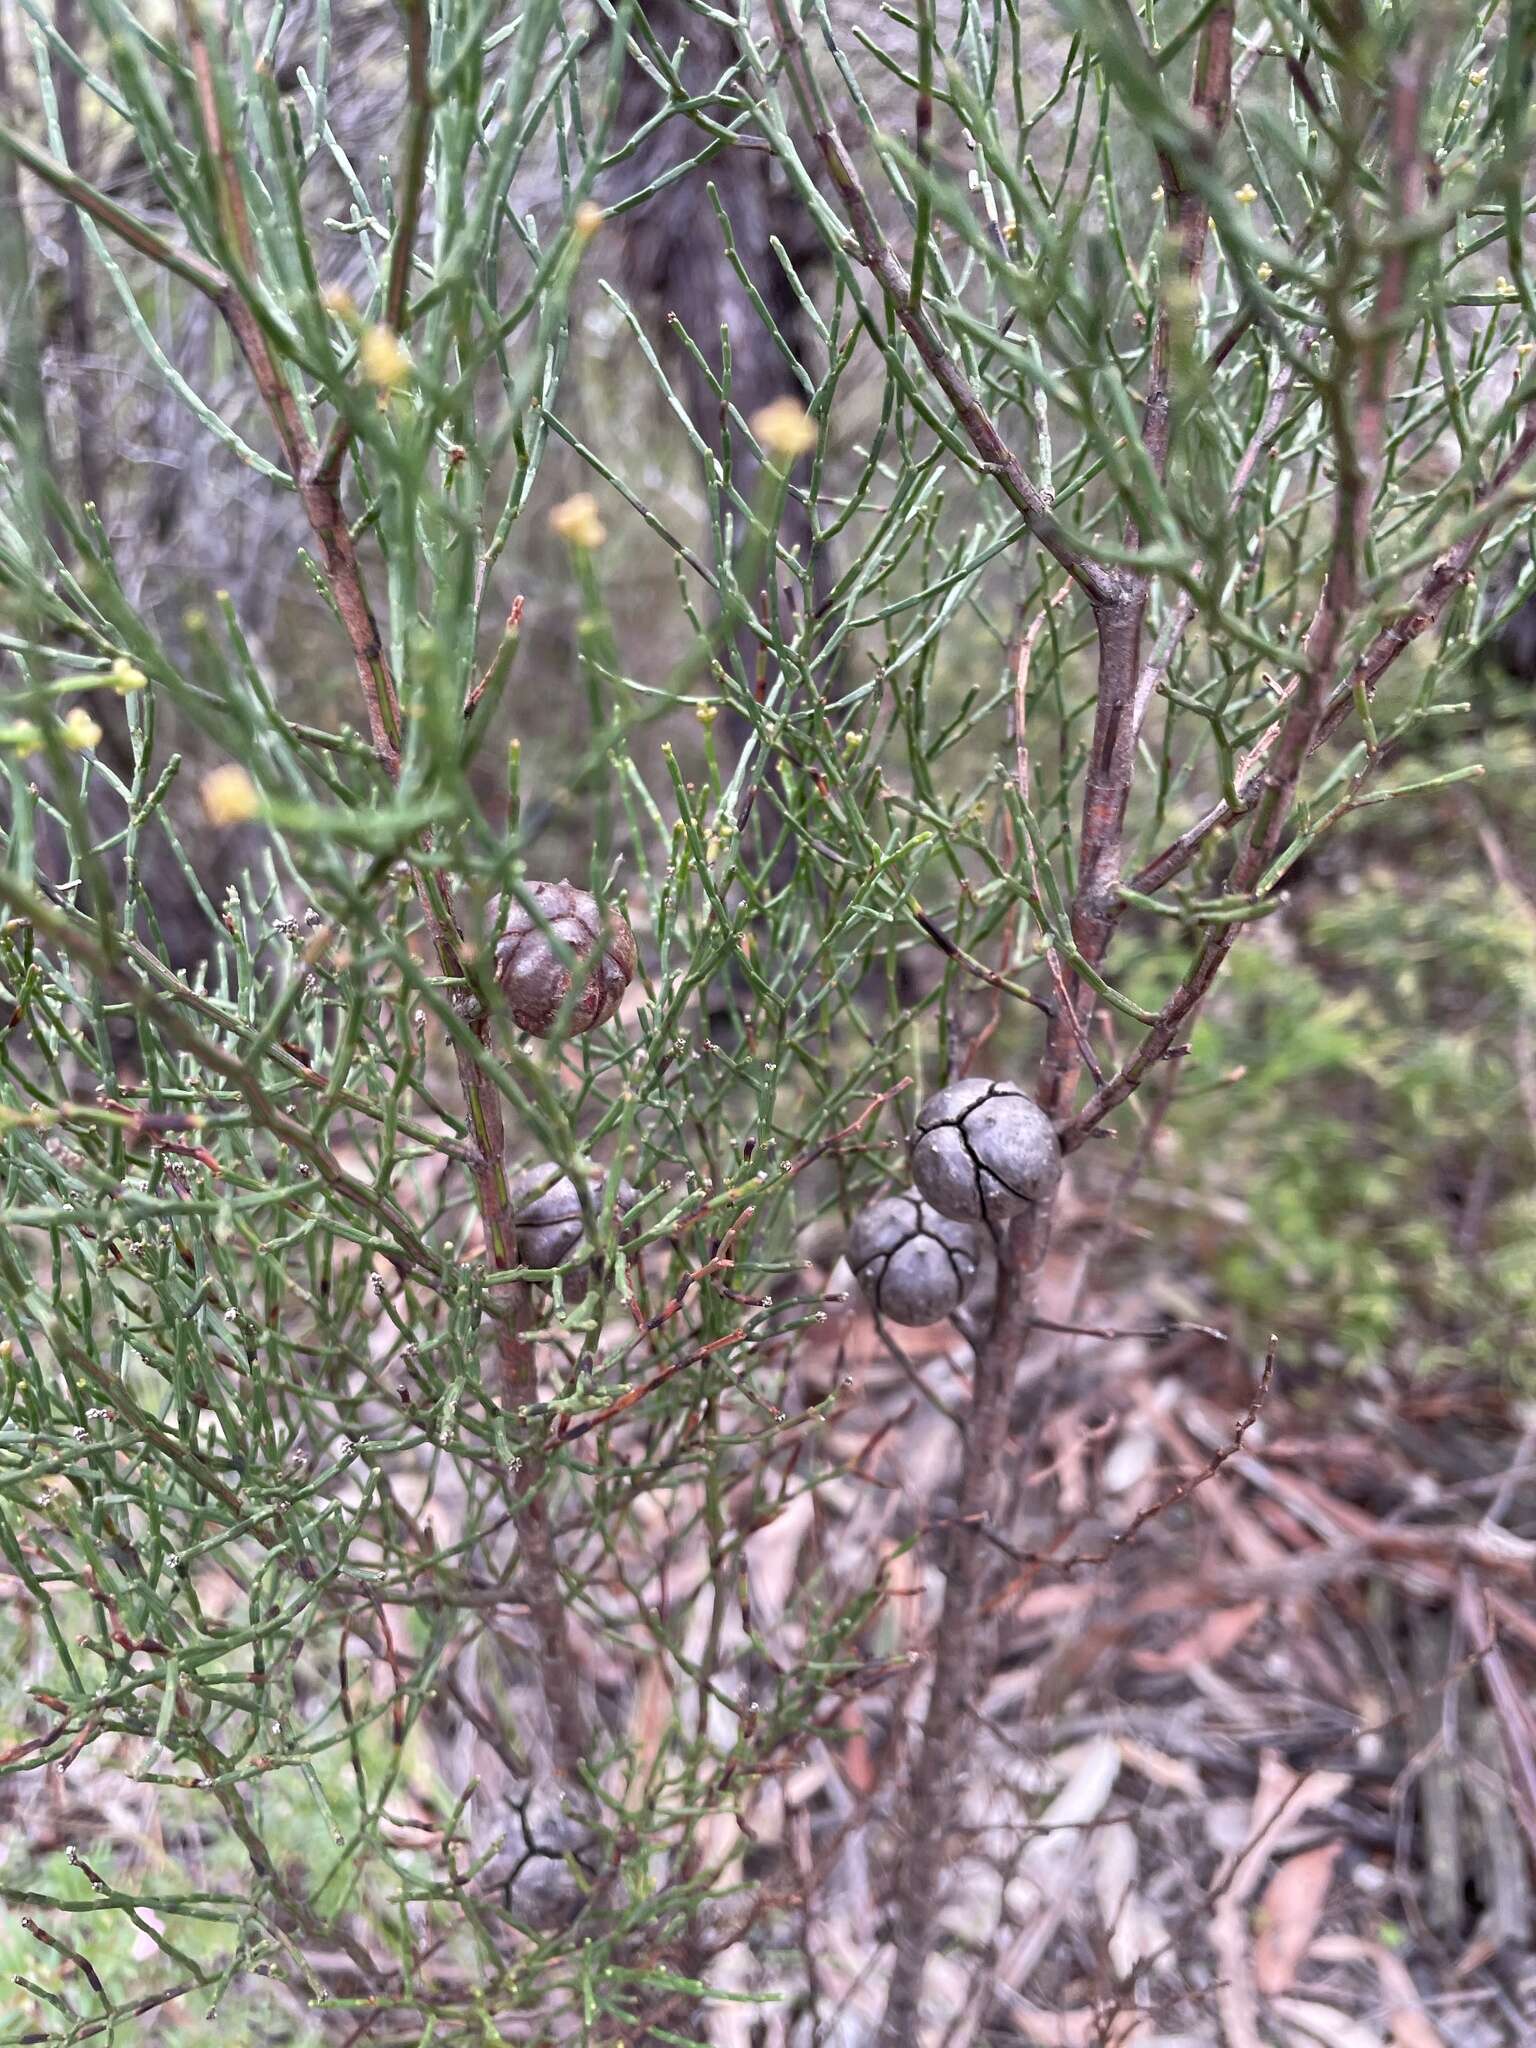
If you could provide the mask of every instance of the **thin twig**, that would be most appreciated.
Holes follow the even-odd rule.
[[[1361,601],[1360,582],[1370,510],[1383,453],[1393,350],[1416,239],[1399,233],[1386,246],[1371,324],[1362,343],[1341,332],[1334,345],[1338,368],[1329,388],[1329,407],[1338,471],[1329,559],[1319,604],[1303,644],[1301,669],[1254,793],[1250,825],[1226,883],[1229,896],[1252,896],[1280,846],[1306,761],[1324,734],[1341,689],[1353,704],[1353,687],[1329,689],[1345,633]],[[1167,1056],[1191,1015],[1198,1009],[1244,927],[1234,920],[1209,928],[1191,967],[1131,1057],[1060,1132],[1064,1148],[1073,1150]],[[1392,158],[1400,197],[1408,220],[1419,218],[1425,193],[1419,131],[1428,83],[1430,39],[1426,37],[1415,74],[1400,62],[1393,71],[1389,110]],[[1446,602],[1461,571],[1444,564]]]
[[[1438,623],[1449,604],[1470,579],[1472,565],[1493,529],[1492,513],[1433,562],[1405,606],[1374,638],[1331,692],[1311,748],[1323,745],[1352,713],[1360,691],[1370,700],[1384,675],[1407,649]],[[1247,815],[1262,784],[1266,762],[1281,734],[1279,722],[1268,728],[1240,763],[1237,779],[1238,804],[1216,804],[1132,877],[1131,886],[1140,894],[1154,894],[1190,865],[1207,840]],[[1485,504],[1502,494],[1536,454],[1536,408],[1532,406],[1512,449],[1479,497]]]
[[[1064,584],[1046,607],[1039,611],[1020,641],[1014,663],[1013,718],[1016,787],[1025,816],[1030,817],[1031,764],[1028,740],[1028,676],[1033,650],[1051,609],[1065,598],[1071,586]],[[1078,1014],[1074,997],[1057,948],[1047,937],[1045,955],[1055,991],[1057,1014],[1066,1016],[1082,1062],[1098,1084],[1104,1077],[1089,1039]],[[1031,833],[1025,829],[1023,851],[1034,901],[1042,902],[1040,867]]]
[[[1094,726],[1085,772],[1075,889],[1069,917],[1077,953],[1093,968],[1101,966],[1122,913],[1123,842],[1139,734],[1137,714],[1141,639],[1152,586],[1150,575],[1127,576],[1119,601],[1095,606],[1099,659]],[[1230,111],[1234,6],[1215,6],[1201,31],[1194,68],[1189,145],[1184,161],[1165,148],[1160,154],[1168,229],[1179,247],[1170,291],[1183,294],[1198,288],[1211,216],[1203,188]],[[1078,1082],[1082,1044],[1095,1007],[1095,991],[1078,977],[1081,999],[1066,1002],[1049,1035],[1039,1091],[1042,1106],[1056,1119],[1067,1114]],[[1144,456],[1159,487],[1166,475],[1172,431],[1171,386],[1175,315],[1166,289],[1155,322],[1151,372],[1140,421]],[[1126,522],[1125,545],[1139,551],[1146,539],[1134,509]],[[1120,11],[1126,35],[1140,44],[1139,26],[1130,7]]]
[[[980,962],[962,948],[930,917],[914,905],[912,911],[914,919],[945,955],[1000,994],[1005,994],[1030,1005],[1048,1016],[1053,1015],[1053,1005],[1045,999]]]
[[[1471,1573],[1463,1570],[1458,1581],[1458,1609],[1487,1688],[1508,1765],[1511,1803],[1531,1855],[1536,1858],[1536,1745],[1527,1704],[1500,1647],[1487,1602]]]
[[[1007,1443],[1015,1372],[1032,1317],[1036,1278],[1050,1236],[1049,1204],[1043,1204],[1014,1222],[999,1255],[997,1299],[990,1329],[977,1348],[951,1554],[946,1565],[942,1608],[932,1650],[933,1679],[918,1755],[912,1771],[893,1908],[896,1954],[878,2040],[879,2048],[908,2048],[916,2040],[920,1992],[931,1944],[953,1794],[954,1769],[964,1735],[966,1709],[976,1692],[985,1561],[977,1536],[988,1528],[995,1509]]]
[[[40,148],[7,122],[0,121],[0,145],[47,185],[167,272],[176,276],[220,305],[229,291],[229,282],[224,273],[192,252],[169,243],[149,225]]]
[[[793,83],[820,154],[847,215],[859,256],[876,280],[892,313],[907,331],[927,369],[942,390],[988,473],[994,475],[1037,539],[1098,606],[1123,600],[1126,586],[1121,573],[1096,562],[1071,540],[1054,516],[1049,503],[1005,441],[962,368],[947,349],[923,303],[914,297],[911,277],[887,241],[854,164],[831,117],[811,69],[799,31],[783,0],[771,0],[771,10],[787,73]]]
[[[350,642],[376,754],[391,782],[400,777],[403,730],[398,692],[366,589],[335,472],[317,454],[286,378],[251,307],[227,279],[218,300],[267,407],[321,554],[327,582]],[[586,1719],[576,1688],[576,1666],[542,1486],[543,1461],[525,1460],[523,1503],[517,1514],[525,1595],[539,1640],[540,1667],[560,1770],[574,1779],[587,1747]],[[476,1057],[455,1038],[452,1047],[474,1152],[472,1175],[493,1270],[508,1271],[516,1264],[514,1221],[505,1164],[504,1122],[499,1091]],[[212,64],[196,0],[183,0],[203,125],[225,216],[243,250],[249,235],[232,147],[223,134]],[[495,1361],[504,1403],[513,1410],[534,1404],[538,1392],[534,1348],[526,1334],[531,1305],[525,1285],[510,1281],[495,1291],[490,1303]],[[417,888],[442,973],[453,981],[464,979],[458,926],[444,880],[432,867],[416,865]],[[488,1044],[491,1019],[484,1006],[468,1020],[476,1039]]]
[[[1143,1509],[1099,1551],[1072,1554],[1064,1558],[1049,1552],[1022,1552],[989,1532],[989,1539],[1016,1563],[1046,1565],[1065,1571],[1106,1564],[1150,1523],[1186,1500],[1242,1451],[1244,1438],[1259,1419],[1272,1387],[1277,1362],[1278,1338],[1270,1336],[1259,1381],[1247,1409],[1233,1427],[1231,1440],[1218,1449],[1199,1470],[1178,1483],[1171,1491]]]
[[[1084,1324],[1036,1315],[1031,1318],[1032,1327],[1050,1332],[1110,1340],[1114,1339],[1137,1338],[1164,1340],[1173,1332],[1187,1332],[1200,1334],[1222,1343],[1230,1341],[1227,1333],[1214,1326],[1192,1321],[1171,1319],[1161,1324],[1143,1327],[1119,1327]]]

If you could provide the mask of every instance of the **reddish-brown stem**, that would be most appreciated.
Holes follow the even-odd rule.
[[[1031,784],[1030,753],[1028,739],[1028,676],[1033,647],[1048,618],[1048,608],[1042,608],[1020,639],[1014,662],[1013,727],[1016,784],[1024,813],[1029,813]],[[1104,1078],[1076,1011],[1074,1000],[1057,946],[1047,942],[1045,956],[1055,992],[1058,1014],[1068,1019],[1080,1056],[1097,1083]],[[1022,849],[1033,898],[1038,904],[1042,896],[1042,884],[1033,839],[1026,829]],[[1064,584],[1050,605],[1059,603],[1071,586]]]
[[[1120,915],[1125,821],[1136,760],[1141,639],[1151,590],[1150,577],[1136,574],[1117,603],[1095,605],[1099,660],[1094,730],[1086,769],[1076,888],[1070,913],[1074,942],[1080,954],[1095,968],[1103,961]],[[1169,234],[1177,244],[1173,281],[1179,298],[1195,291],[1203,267],[1210,211],[1200,186],[1185,176],[1190,167],[1209,170],[1230,109],[1234,8],[1223,4],[1212,11],[1199,39],[1192,92],[1193,143],[1186,163],[1166,150],[1160,154]],[[1039,1089],[1042,1106],[1058,1120],[1069,1110],[1082,1066],[1082,1044],[1096,1001],[1092,987],[1068,977],[1068,996],[1048,1035]],[[1141,438],[1149,464],[1159,485],[1166,474],[1172,427],[1172,371],[1179,307],[1167,293],[1156,317],[1150,377],[1142,413]],[[1126,547],[1139,549],[1144,537],[1134,512],[1126,526]]]
[[[1250,825],[1226,882],[1227,894],[1240,898],[1254,893],[1281,844],[1307,757],[1319,742],[1340,687],[1330,687],[1346,632],[1360,601],[1360,577],[1374,489],[1382,458],[1395,342],[1409,274],[1413,244],[1400,237],[1385,252],[1371,326],[1363,345],[1341,336],[1328,396],[1338,475],[1331,547],[1320,602],[1304,643],[1301,671],[1253,792]],[[1243,928],[1236,921],[1209,928],[1189,971],[1128,1061],[1062,1130],[1062,1145],[1070,1150],[1132,1092],[1168,1052],[1210,988]],[[1418,142],[1429,60],[1426,45],[1417,74],[1394,72],[1389,108],[1392,161],[1398,189],[1408,218],[1418,215],[1423,201],[1422,157]]]
[[[211,299],[218,300],[229,284],[223,273],[192,252],[166,241],[155,229],[79,176],[69,165],[61,163],[6,122],[0,120],[0,146],[46,184],[145,257]]]
[[[1471,572],[1471,566],[1492,529],[1491,515],[1435,560],[1408,603],[1389,624],[1380,629],[1340,683],[1331,691],[1314,745],[1326,742],[1350,714],[1359,689],[1370,699],[1380,681],[1404,651],[1436,624]],[[1239,805],[1215,804],[1132,877],[1132,886],[1141,894],[1155,893],[1190,865],[1206,841],[1248,814],[1260,784],[1264,764],[1282,729],[1278,721],[1261,736],[1241,765],[1238,781]],[[1485,501],[1501,492],[1536,454],[1536,413],[1533,409],[1508,455],[1483,495]]]
[[[397,214],[384,301],[384,324],[397,334],[406,332],[410,281],[432,132],[432,101],[430,81],[430,22],[426,0],[401,0],[407,27],[407,87],[408,115],[405,162],[397,184]],[[333,485],[338,480],[355,431],[350,416],[339,415],[314,470],[315,481]]]
[[[351,647],[376,753],[390,779],[399,779],[402,726],[398,694],[345,516],[335,462],[321,464],[295,398],[255,314],[233,281],[225,281],[217,299],[264,400],[322,558],[326,577]],[[524,1499],[516,1514],[523,1592],[538,1639],[540,1669],[558,1766],[573,1777],[587,1750],[587,1732],[543,1487],[545,1461],[533,1458],[523,1461]],[[473,1051],[455,1039],[454,1057],[474,1155],[471,1170],[490,1263],[498,1271],[516,1265],[515,1231],[505,1167],[505,1132],[499,1091]],[[184,0],[183,10],[206,143],[220,193],[220,211],[248,278],[255,276],[255,253],[231,144],[223,132],[212,64],[196,0]],[[497,1289],[490,1304],[497,1375],[502,1402],[513,1410],[532,1405],[538,1396],[534,1348],[527,1334],[529,1303],[526,1287],[514,1281]],[[441,971],[450,979],[463,979],[461,937],[443,879],[420,867],[417,887]],[[423,123],[425,46],[419,5],[412,9],[414,145],[424,166],[426,141]],[[389,290],[403,296],[412,254],[403,233],[397,240]],[[477,1005],[465,1018],[480,1046],[489,1044],[490,1019]],[[402,230],[415,223],[419,191],[402,216]]]
[[[1187,161],[1207,173],[1214,167],[1216,148],[1231,111],[1234,5],[1217,5],[1205,25],[1198,44],[1190,110],[1197,139]],[[1186,182],[1185,164],[1165,149],[1159,156],[1169,234],[1177,243],[1176,274],[1182,291],[1198,284],[1203,266],[1209,227],[1209,207],[1198,185]],[[1165,299],[1156,318],[1152,368],[1142,419],[1142,442],[1159,482],[1166,472],[1171,430],[1171,376],[1176,317]],[[1141,537],[1133,518],[1128,531],[1131,545],[1138,545]]]
[[[907,2048],[919,2038],[919,2001],[940,1895],[955,1774],[978,1681],[984,1581],[984,1532],[995,1519],[1003,1461],[1009,1440],[1015,1368],[1029,1333],[1038,1270],[1049,1240],[1050,1210],[1044,1205],[1016,1220],[999,1252],[998,1293],[991,1326],[976,1353],[959,1492],[945,1573],[943,1603],[931,1654],[933,1677],[920,1746],[912,1773],[893,1903],[896,1952],[876,2048]]]
[[[783,0],[774,0],[773,13],[787,71],[850,225],[856,249],[977,452],[1022,513],[1032,534],[1083,590],[1094,607],[1100,647],[1098,703],[1085,798],[1078,880],[1071,916],[1075,946],[1094,965],[1101,957],[1118,914],[1121,850],[1135,748],[1134,706],[1148,582],[1138,575],[1098,563],[1071,542],[1007,445],[911,288],[910,276],[889,245],[822,99]],[[901,1862],[895,1906],[896,1958],[880,2033],[880,2048],[904,2048],[916,2037],[922,1978],[929,1952],[963,1716],[976,1681],[982,1581],[979,1530],[987,1522],[1006,1440],[1015,1367],[1026,1340],[1036,1271],[1048,1241],[1049,1217],[1043,1210],[1016,1224],[999,1252],[998,1295],[989,1331],[979,1345],[962,1465],[958,1546],[946,1569],[943,1607],[934,1648],[932,1692],[910,1790],[909,1841]],[[1069,1103],[1087,1048],[1081,1013],[1057,962],[1057,1009],[1050,1026],[1040,1092],[1044,1106],[1059,1116]],[[1219,5],[1204,29],[1196,72],[1196,110],[1209,152],[1225,118],[1231,73],[1232,7]],[[1171,340],[1166,307],[1160,321],[1143,430],[1154,471],[1160,480],[1167,457]],[[1179,275],[1187,280],[1199,270],[1207,228],[1205,201],[1172,177],[1169,214],[1180,237]]]
[[[1142,592],[1094,612],[1099,651],[1095,722],[1085,777],[1077,882],[1070,913],[1073,942],[1085,960],[1096,967],[1107,947],[1120,903],[1121,851],[1135,759],[1135,735],[1132,711],[1146,594]],[[1082,1046],[1094,1005],[1094,991],[1078,977],[1067,974],[1056,1016],[1048,1033],[1037,1094],[1044,1110],[1058,1120],[1069,1108],[1082,1061]]]
[[[404,173],[398,184],[397,218],[384,306],[385,323],[397,333],[405,329],[410,279],[430,142],[432,108],[429,72],[430,24],[426,0],[405,0],[402,9],[407,21],[407,92],[409,112]]]
[[[786,67],[813,134],[815,144],[847,215],[859,257],[878,283],[889,308],[907,332],[927,370],[943,392],[987,472],[995,476],[1037,540],[1098,605],[1122,599],[1126,585],[1120,572],[1096,562],[1074,545],[1053,514],[1047,500],[1003,438],[962,368],[950,353],[922,304],[914,301],[910,274],[889,244],[874,213],[857,170],[830,117],[807,62],[799,34],[782,0],[772,0],[772,12]]]
[[[232,144],[220,116],[213,68],[201,13],[201,0],[181,0],[180,13],[190,54],[205,147],[215,170],[214,181],[221,224],[249,278],[256,272],[255,251],[243,189]]]
[[[1154,694],[1167,673],[1197,610],[1197,600],[1192,587],[1186,587],[1172,600],[1152,652],[1144,662],[1138,675],[1133,706],[1133,723],[1138,739]],[[1278,376],[1257,430],[1236,465],[1228,495],[1228,511],[1235,516],[1259,466],[1282,425],[1296,375],[1295,364],[1287,364]],[[1206,563],[1202,558],[1190,570],[1189,583],[1193,587],[1206,572]],[[1296,354],[1303,354],[1314,338],[1316,330],[1307,330],[1302,336]]]

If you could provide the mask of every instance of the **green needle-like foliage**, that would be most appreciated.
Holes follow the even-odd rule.
[[[1,2040],[149,2039],[177,2001],[230,2039],[455,2043],[693,2039],[717,1957],[746,1943],[764,1996],[785,1986],[805,1873],[754,1845],[753,1817],[856,1698],[902,1698],[885,1537],[802,1549],[782,1582],[761,1561],[851,1475],[836,1255],[856,1207],[905,1183],[902,1137],[931,1088],[971,1070],[1035,1087],[1070,1153],[1092,1134],[1134,1143],[1142,1083],[1171,1076],[1208,991],[1320,838],[1428,775],[1393,765],[1469,688],[1476,575],[1520,531],[1534,448],[1526,6],[1222,4],[627,5],[400,0],[387,128],[359,135],[329,7],[85,4],[72,29],[29,0],[6,25],[0,417],[0,768],[0,1572],[0,1814],[56,1769],[153,1836],[19,1835],[0,1854],[0,1896],[30,1916],[3,1959],[24,1987]],[[285,600],[314,626],[303,688],[228,590],[146,596],[143,545],[81,499],[40,405],[36,240],[69,216],[125,361],[178,404],[187,449],[282,526]],[[983,1313],[927,1728],[883,1810],[897,1956],[882,2041],[911,2041],[965,1705],[976,1681],[985,1547],[1048,1214],[1000,1237],[995,1306]],[[534,882],[566,876],[634,929],[640,965],[617,1015],[583,1035],[519,1033],[495,978],[495,940]],[[727,338],[651,319],[615,253],[685,178],[698,245],[741,313]],[[583,1242],[560,1270],[520,1264],[509,1177],[545,1160],[583,1191]],[[805,230],[794,253],[733,206],[735,166],[765,159]],[[113,160],[131,172],[91,182],[60,119],[62,76]],[[593,333],[638,403],[631,437],[593,405]],[[776,404],[734,382],[765,328],[782,375]],[[569,618],[565,667],[526,592]],[[658,483],[652,437],[667,434],[689,480]],[[216,337],[201,376],[181,343],[193,319]],[[669,169],[644,171],[661,127],[685,134]],[[728,54],[702,85],[683,46]]]

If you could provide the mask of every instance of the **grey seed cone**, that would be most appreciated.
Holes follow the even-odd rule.
[[[1060,1146],[1049,1118],[1025,1092],[1012,1083],[974,1078],[953,1083],[934,1094],[919,1111],[910,1147],[911,1171],[917,1190],[935,1209],[956,1220],[999,1226],[1052,1193],[1061,1172]]]
[[[633,933],[617,911],[603,912],[592,894],[565,881],[528,883],[527,892],[539,914],[516,904],[495,947],[496,975],[519,1027],[544,1038],[561,1028],[574,1036],[608,1020],[616,1011],[635,970],[637,955]],[[573,968],[561,955],[560,947],[573,957],[576,970],[586,965],[586,980],[566,1012],[573,984]]]
[[[552,1268],[566,1264],[579,1254],[586,1237],[586,1220],[576,1182],[550,1160],[525,1168],[511,1179],[509,1194],[514,1218],[519,1263],[531,1268]],[[626,1180],[618,1182],[615,1210],[621,1219],[639,1200],[637,1192]],[[589,1183],[588,1207],[594,1212],[600,1211],[607,1176],[598,1172]],[[581,1285],[580,1276],[566,1276],[566,1294],[573,1293],[573,1278]]]
[[[912,1193],[878,1199],[859,1214],[850,1232],[845,1254],[863,1293],[877,1311],[894,1323],[920,1327],[942,1320],[960,1305],[975,1275],[978,1248],[975,1229],[941,1214]]]

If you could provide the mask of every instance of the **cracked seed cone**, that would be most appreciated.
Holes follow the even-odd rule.
[[[919,1111],[910,1146],[912,1180],[925,1200],[947,1217],[997,1227],[1052,1194],[1061,1172],[1061,1148],[1049,1118],[1025,1092],[1012,1083],[973,1078],[954,1083],[938,1091]]]
[[[586,1238],[586,1218],[575,1181],[553,1161],[544,1161],[516,1173],[509,1187],[519,1263],[529,1268],[550,1269],[564,1265],[581,1252]],[[636,1190],[622,1178],[616,1189],[615,1212],[620,1221],[639,1199]],[[589,1181],[588,1205],[592,1213],[600,1215],[607,1175],[597,1171]],[[565,1291],[568,1298],[584,1289],[584,1275],[565,1275]]]
[[[860,1212],[850,1232],[845,1254],[863,1293],[877,1312],[893,1323],[919,1328],[950,1316],[964,1298],[977,1271],[977,1239],[973,1227],[944,1216],[911,1193],[879,1199]]]
[[[636,968],[636,946],[629,925],[612,909],[605,919],[593,895],[564,881],[529,883],[528,893],[540,916],[517,904],[495,948],[496,974],[518,1026],[534,1035],[547,1038],[555,1033],[572,986],[573,970],[560,956],[559,945],[574,956],[576,971],[587,965],[587,978],[565,1019],[564,1030],[576,1036],[613,1017]]]

